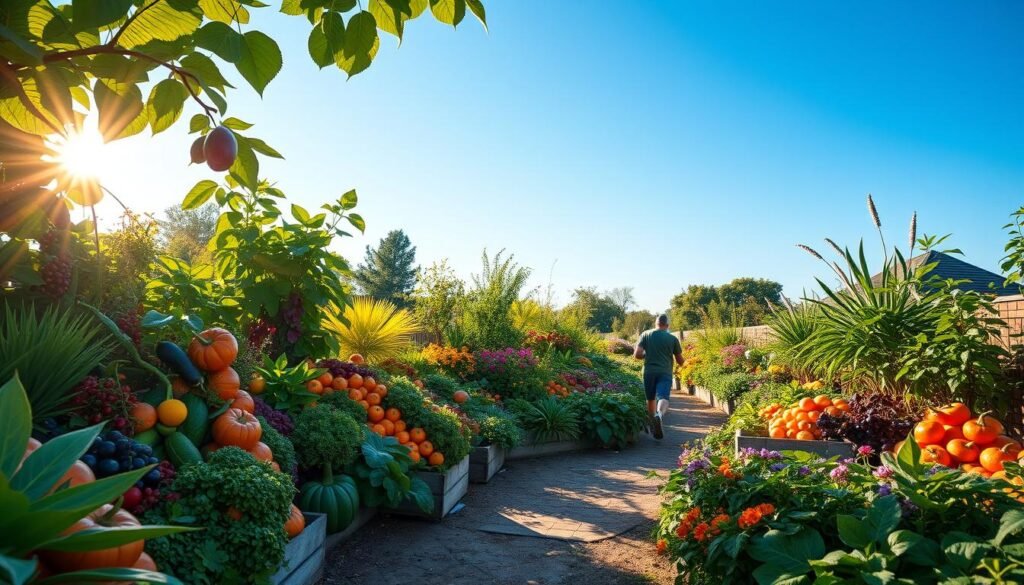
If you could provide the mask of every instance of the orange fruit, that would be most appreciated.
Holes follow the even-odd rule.
[[[810,430],[812,426],[810,422],[808,421],[801,421],[797,423],[797,427],[799,431],[806,431]]]
[[[969,420],[963,424],[962,429],[965,438],[980,445],[985,445],[994,441],[998,436],[1002,434],[1004,429],[1002,424],[997,420],[986,413],[982,413],[977,419]]]
[[[921,463],[935,463],[948,467],[952,466],[952,460],[949,454],[943,447],[933,444],[928,444],[922,448],[921,459]],[[923,421],[931,423],[940,424],[935,421]]]
[[[176,376],[176,377],[171,378],[172,388],[172,393],[175,398],[179,398],[190,391],[190,386],[181,378]]]
[[[410,431],[410,438],[414,443],[419,444],[426,440],[426,436],[425,432],[422,428],[416,427]]]
[[[363,384],[363,377],[358,374],[354,374],[348,378],[348,388],[358,389],[362,388]]]
[[[254,395],[258,395],[265,391],[266,381],[259,373],[253,373],[248,385],[248,391]]]
[[[349,361],[355,364],[362,364],[366,361],[361,354],[357,353],[350,354]]]
[[[163,401],[159,404],[156,410],[158,419],[161,423],[169,427],[176,427],[182,423],[186,419],[188,412],[185,403],[177,399],[171,399]]]
[[[388,391],[387,387],[383,384],[378,383],[375,388],[375,392],[377,392],[382,398],[387,396]]]
[[[800,410],[807,411],[817,410],[818,406],[812,398],[806,397],[799,400],[799,406]]]
[[[830,406],[825,409],[825,413],[832,417],[838,417],[842,415],[843,411],[838,408],[839,407],[834,406]]]
[[[944,425],[945,433],[942,442],[947,443],[954,439],[964,439],[961,426],[956,426]]]
[[[921,446],[937,444],[941,442],[945,434],[945,429],[942,424],[936,421],[921,421],[913,428],[913,435],[916,442]]]
[[[371,430],[375,433],[381,436],[385,435],[386,430],[384,426],[378,423],[372,425]]]
[[[799,431],[801,432],[796,433],[795,438],[799,440],[814,440],[814,436],[811,432],[804,430]]]
[[[139,402],[132,406],[131,415],[135,422],[135,432],[138,433],[148,430],[154,427],[157,421],[157,412],[156,408],[149,404],[144,402]]]
[[[398,431],[396,425],[396,431],[394,435],[401,445],[409,442],[410,437],[408,432],[404,431]]]
[[[844,399],[840,398],[833,401],[833,406],[844,412],[849,411],[849,403]]]
[[[770,438],[786,438],[786,430],[781,427],[776,427],[770,431]]]
[[[813,400],[816,405],[820,408],[823,409],[827,407],[832,406],[832,400],[826,395],[817,395]]]
[[[363,382],[363,386],[367,391],[371,392],[375,389],[377,385],[376,381],[373,377],[367,376]]]
[[[323,393],[323,386],[319,380],[313,379],[315,380],[309,380],[306,384],[306,389],[311,393],[319,395]]]
[[[381,404],[382,400],[381,396],[375,392],[369,392],[365,398],[369,404],[373,405],[377,405]]]
[[[793,439],[797,438],[797,431],[791,429],[786,431],[786,438]]]
[[[347,392],[350,399],[355,401],[359,401],[363,400],[364,396],[363,392],[358,389],[351,389]]]
[[[240,387],[240,379],[238,373],[231,366],[207,375],[207,388],[212,390],[223,400],[232,400],[236,397]]]
[[[413,381],[414,386],[415,386],[420,389],[424,389],[424,384],[421,379],[417,379]]]
[[[983,468],[991,472],[1002,471],[1004,462],[1013,460],[1015,456],[1007,451],[1007,447],[1000,448],[998,447],[988,447],[981,452],[978,461]]]
[[[949,454],[958,461],[962,463],[973,463],[979,459],[980,451],[978,447],[962,438],[954,438],[946,443],[946,449]]]
[[[430,441],[425,440],[421,442],[420,441],[418,449],[420,454],[425,457],[429,457],[434,451],[434,447]]]
[[[401,417],[401,412],[396,408],[388,408],[385,413],[385,417],[390,421],[394,422],[398,421]]]
[[[801,411],[796,415],[795,420],[799,422],[805,422],[810,420],[809,417],[809,413],[804,411]]]
[[[460,404],[464,403],[469,400],[470,396],[466,391],[462,390],[458,390],[453,394],[453,398],[454,402]]]
[[[992,442],[992,446],[1001,448],[1009,446],[1007,451],[1015,455],[1021,451],[1022,449],[1021,443],[1005,435],[1000,435]]]
[[[413,463],[418,463],[421,459],[420,453],[416,450],[410,450],[409,455],[409,456]]]
[[[247,451],[259,461],[269,462],[273,460],[273,453],[269,446],[262,442],[258,442],[255,446]]]
[[[333,375],[328,371],[320,375],[317,379],[321,384],[325,388],[332,386],[333,382]]]
[[[819,419],[822,413],[819,411],[813,411],[809,413],[807,413],[809,421],[813,423],[816,423]],[[827,408],[832,408],[831,406]]]
[[[400,420],[395,421],[395,426],[396,432],[401,432],[406,430],[407,426],[406,422],[404,420],[398,419]]]
[[[442,453],[436,451],[431,453],[428,459],[428,464],[435,467],[444,464],[444,457]]]
[[[381,420],[379,424],[384,427],[386,436],[393,436],[395,431],[394,430],[394,423],[386,418]]]
[[[384,409],[377,405],[370,405],[368,411],[368,420],[375,423],[380,421],[384,419],[385,413]]]
[[[971,417],[971,413],[969,408],[965,404],[957,402],[938,408],[932,413],[935,419],[943,425],[960,426],[967,422]]]
[[[237,408],[249,413],[254,413],[255,409],[255,404],[253,398],[247,391],[239,390],[237,396],[232,402],[230,408]]]
[[[331,385],[334,390],[344,390],[348,388],[348,383],[347,379],[341,376],[333,378]]]

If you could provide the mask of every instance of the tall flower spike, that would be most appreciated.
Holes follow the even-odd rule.
[[[797,247],[805,251],[814,257],[820,260],[824,261],[823,257],[816,251],[812,248],[806,245],[802,244],[797,244]]]
[[[838,255],[845,258],[845,253],[833,240],[829,238],[825,238],[824,241],[829,244]]]
[[[881,228],[881,225],[878,213],[871,194],[867,194],[867,204],[869,212],[874,223],[877,228]]]
[[[909,232],[909,246],[911,253],[912,253],[916,243],[917,223],[917,215],[916,210],[912,216]]]

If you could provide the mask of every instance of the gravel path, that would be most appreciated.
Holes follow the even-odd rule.
[[[572,582],[591,585],[672,584],[676,572],[664,558],[656,555],[650,537],[661,501],[657,491],[662,479],[647,477],[652,471],[664,476],[675,464],[681,443],[701,437],[710,427],[723,423],[724,415],[690,396],[675,396],[663,441],[659,442],[644,434],[636,446],[623,451],[590,451],[508,462],[504,470],[487,485],[471,485],[462,510],[438,523],[395,517],[378,517],[349,540],[328,553],[323,583],[332,585],[449,584],[520,584],[553,585]],[[582,525],[591,532],[615,532],[617,536],[590,542],[489,533],[478,528],[499,523],[524,522],[536,517],[564,520],[566,528]]]

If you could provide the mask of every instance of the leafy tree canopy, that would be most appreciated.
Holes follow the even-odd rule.
[[[207,262],[212,258],[207,246],[216,232],[216,225],[220,212],[216,204],[210,203],[193,210],[185,210],[179,205],[169,207],[164,211],[166,219],[160,222],[160,242],[166,254],[183,259],[190,263]]]
[[[465,284],[448,265],[446,259],[420,271],[414,295],[414,315],[421,326],[437,340],[442,340],[445,331],[459,322],[461,308],[465,295]]]
[[[363,294],[381,300],[388,300],[400,308],[409,306],[409,298],[416,284],[415,248],[403,230],[391,230],[381,241],[376,249],[367,246],[364,263],[360,265],[354,275],[354,279]]]
[[[748,326],[761,324],[765,316],[770,311],[769,304],[781,304],[782,284],[766,279],[743,277],[719,286],[698,284],[690,286],[671,300],[671,308],[673,327],[681,329],[693,329],[701,326],[711,313],[715,313],[715,318],[736,326]]]

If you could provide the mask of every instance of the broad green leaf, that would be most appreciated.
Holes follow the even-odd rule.
[[[361,11],[350,18],[346,26],[343,49],[339,60],[336,55],[336,64],[351,76],[355,75],[369,67],[379,47],[379,40],[375,18],[370,12]]]
[[[941,545],[947,559],[952,564],[962,571],[971,572],[985,555],[993,548],[990,544],[976,540],[972,535],[960,532],[950,532],[945,535]]]
[[[202,528],[178,526],[158,526],[148,525],[146,526],[111,527],[100,527],[83,530],[48,541],[37,548],[44,550],[78,552],[82,552],[116,547],[136,541],[160,537],[172,534],[195,531]]]
[[[466,3],[469,8],[481,23],[486,31],[487,30],[487,26],[485,8],[481,0],[466,0]]]
[[[349,210],[355,208],[357,204],[358,198],[356,191],[353,189],[343,194],[340,200],[340,203],[343,210]]]
[[[100,582],[98,583],[121,582],[145,583],[171,585],[183,585],[179,579],[171,576],[156,572],[139,569],[127,568],[105,568],[99,569],[83,570],[55,575],[33,582],[33,585],[49,585]]]
[[[365,232],[365,221],[359,214],[353,213],[346,216],[346,218],[350,224],[361,232]]]
[[[31,580],[37,569],[37,561],[34,559],[20,559],[0,554],[0,582],[7,583],[11,585],[22,585],[27,583]]]
[[[321,69],[334,63],[339,59],[345,42],[345,26],[341,15],[335,12],[326,12],[321,20],[311,31],[308,41],[308,51],[315,64]]]
[[[189,95],[184,86],[176,79],[170,78],[162,81],[153,86],[147,104],[147,112],[152,131],[154,135],[168,128],[176,122],[181,115],[185,101]]]
[[[234,88],[223,76],[216,64],[208,57],[201,53],[191,53],[180,60],[181,66],[190,73],[194,75],[199,79],[201,84],[223,91],[226,88]]]
[[[159,328],[168,325],[174,321],[174,315],[167,315],[151,309],[144,314],[141,320],[141,327],[149,329]]]
[[[196,32],[202,20],[198,7],[178,9],[183,3],[172,0],[157,0],[156,3],[146,4],[147,9],[131,21],[118,40],[118,44],[129,49],[138,47],[153,41],[174,41]]]
[[[259,31],[254,30],[245,33],[243,37],[242,55],[236,66],[238,71],[261,96],[268,83],[280,72],[282,64],[282,55],[276,42],[270,37]]]
[[[42,117],[37,116],[25,105],[17,94],[5,85],[0,85],[0,118],[22,131],[32,134],[45,136],[55,133],[55,128],[59,128],[57,120],[46,114],[42,105],[42,99],[37,87],[35,79],[30,77],[22,80],[22,89],[30,104],[34,106]]]
[[[430,0],[430,8],[436,20],[449,25],[456,26],[462,21],[465,16],[466,8],[466,0]]]
[[[74,28],[79,31],[96,28],[102,28],[117,22],[125,17],[132,4],[131,0],[73,0],[72,3]]]
[[[226,24],[230,24],[236,21],[241,24],[247,24],[249,21],[249,13],[247,9],[235,0],[199,0],[198,3],[204,15],[211,20],[218,21]]]
[[[205,24],[195,33],[194,38],[197,46],[210,51],[229,63],[238,63],[242,57],[243,45],[245,41],[242,35],[230,26],[222,22],[214,21]]]
[[[769,564],[765,564],[756,568],[752,574],[758,585],[803,585],[811,581],[804,573],[793,574],[776,565]]]
[[[250,145],[254,151],[267,156],[280,159],[284,159],[284,157],[277,151],[268,145],[262,140],[257,138],[249,137],[248,138]]]
[[[232,175],[236,177],[239,183],[251,190],[255,191],[258,185],[259,163],[247,139],[236,134],[236,138],[238,145],[238,151],[236,161],[229,170]]]
[[[861,519],[850,515],[838,515],[837,519],[838,535],[842,542],[851,547],[857,549],[866,547],[871,541],[867,526]]]
[[[896,496],[887,496],[875,500],[867,513],[864,523],[868,536],[873,542],[881,544],[886,542],[891,532],[896,529],[901,519],[901,509]]]
[[[200,180],[189,192],[185,197],[182,203],[182,209],[187,210],[195,209],[206,203],[213,195],[216,192],[217,184],[214,180]]]
[[[0,473],[7,477],[12,477],[22,458],[30,437],[32,420],[31,407],[27,394],[15,371],[15,376],[0,386],[0,410],[3,414],[4,424],[0,426]]]
[[[222,125],[230,129],[238,131],[243,131],[248,129],[252,127],[252,124],[243,121],[237,118],[230,117],[222,121]],[[250,137],[250,141],[252,140]]]
[[[770,530],[764,535],[753,539],[748,549],[748,554],[756,560],[780,568],[784,573],[805,574],[810,568],[808,561],[821,558],[825,553],[825,546],[822,537],[816,530],[809,528],[805,528],[793,535],[787,535],[778,530]]]
[[[992,540],[992,544],[999,546],[1007,536],[1014,534],[1024,529],[1024,510],[1009,510],[1004,513],[1000,521],[998,532]]]
[[[0,23],[0,38],[10,43],[14,51],[9,48],[4,48],[5,56],[12,57],[16,57],[19,62],[23,62],[32,65],[36,65],[42,62],[43,52],[35,45],[30,42],[24,37],[6,26]],[[5,54],[10,52],[14,52],[15,54]]]
[[[58,481],[89,448],[102,429],[104,423],[70,432],[54,438],[39,447],[25,460],[21,468],[11,480],[11,488],[22,492],[32,501],[38,500],[58,485]]]
[[[411,14],[411,18],[415,19],[422,15],[427,9],[429,4],[429,0],[410,0]]]
[[[124,93],[118,93],[112,90],[101,79],[95,83],[93,95],[98,112],[98,127],[105,140],[111,140],[140,132],[145,126],[146,111],[143,104],[141,91],[137,85],[131,84]],[[142,117],[142,127],[137,126]]]
[[[204,114],[194,114],[190,120],[189,127],[189,132],[193,133],[201,132],[210,129],[210,118]]]
[[[301,206],[297,204],[292,204],[291,209],[292,214],[295,219],[300,222],[304,224],[310,220],[310,215],[308,211]]]
[[[226,113],[227,107],[227,103],[224,97],[210,86],[204,83],[202,85],[203,92],[212,101],[217,109],[222,115]]]
[[[380,29],[401,39],[404,31],[404,23],[412,17],[412,9],[410,4],[410,0],[371,0],[369,6],[369,10],[376,20],[376,24]]]

